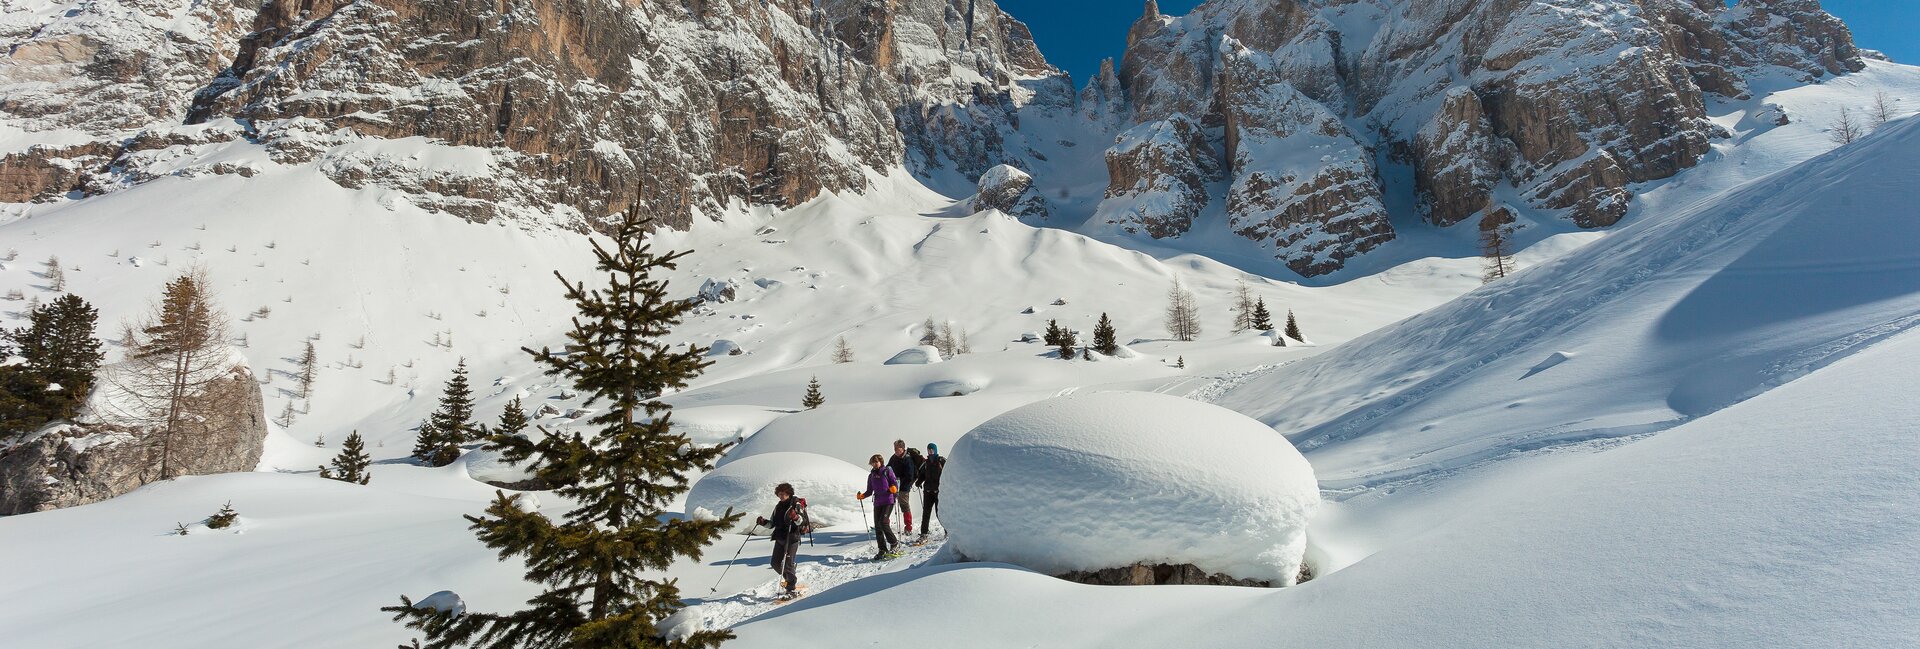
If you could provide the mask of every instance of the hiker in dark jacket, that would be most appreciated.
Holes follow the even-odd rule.
[[[900,486],[898,504],[903,516],[902,534],[910,534],[913,528],[912,513],[910,505],[910,491],[916,479],[917,467],[913,457],[907,453],[907,446],[903,440],[894,441],[894,454],[888,462],[888,467],[899,481]]]
[[[795,497],[793,487],[788,483],[781,483],[775,487],[775,494],[778,499],[771,516],[758,518],[756,524],[771,527],[771,537],[774,543],[770,566],[781,576],[786,598],[796,596],[798,585],[795,564],[798,549],[811,525],[810,519],[805,510],[804,500]]]
[[[929,522],[934,518],[937,506],[940,481],[946,461],[944,456],[939,455],[937,445],[933,443],[928,443],[926,459],[920,464],[915,480],[921,489],[923,502],[920,536],[923,541],[929,532]]]
[[[869,460],[870,470],[866,492],[856,493],[856,499],[864,499],[872,495],[874,502],[874,527],[879,550],[875,559],[887,558],[900,544],[890,527],[890,517],[900,482],[891,470],[886,467],[882,455],[875,454]]]

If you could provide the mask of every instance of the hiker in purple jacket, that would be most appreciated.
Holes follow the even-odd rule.
[[[889,526],[889,518],[899,490],[899,481],[890,469],[885,466],[884,458],[876,453],[868,460],[871,468],[868,478],[866,491],[855,495],[857,499],[864,499],[872,495],[874,502],[874,528],[879,549],[876,560],[888,557],[899,547],[899,541]]]

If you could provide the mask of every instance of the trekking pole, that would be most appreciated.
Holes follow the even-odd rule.
[[[866,523],[872,520],[867,515],[864,503],[864,498],[859,498],[862,510],[863,523]],[[877,547],[879,546],[879,538],[876,529],[871,525],[869,525],[869,531]]]
[[[747,542],[751,540],[752,536],[749,532],[739,548],[720,577],[716,581],[713,587],[710,588],[710,594],[717,593],[717,586],[723,581],[725,576],[730,570],[742,552]]]

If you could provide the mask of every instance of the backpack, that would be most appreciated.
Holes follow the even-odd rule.
[[[788,516],[797,523],[796,531],[803,534],[811,534],[814,530],[807,508],[807,501],[803,498],[793,496],[795,503]]]

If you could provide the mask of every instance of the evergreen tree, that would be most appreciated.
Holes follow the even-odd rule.
[[[299,360],[300,370],[298,377],[300,399],[310,399],[312,385],[316,377],[318,364],[316,348],[312,340],[305,341],[303,352]]]
[[[811,378],[804,396],[801,403],[803,407],[809,410],[816,409],[825,402],[817,376]]]
[[[1265,331],[1274,329],[1271,319],[1271,315],[1264,303],[1264,298],[1257,298],[1252,313],[1251,326],[1252,330]]]
[[[1107,314],[1103,312],[1094,329],[1093,336],[1093,349],[1105,355],[1112,356],[1118,352],[1117,333]]]
[[[473,400],[463,357],[457,364],[452,376],[445,385],[438,410],[430,415],[434,427],[449,438],[455,444],[481,439],[481,431],[473,425]]]
[[[925,346],[935,346],[939,338],[937,325],[930,316],[922,323],[923,333],[918,344]]]
[[[470,611],[460,614],[417,607],[407,598],[386,610],[427,636],[426,646],[435,649],[473,644],[489,647],[554,647],[604,649],[640,647],[714,647],[732,635],[724,630],[699,631],[679,640],[664,639],[659,624],[683,605],[675,581],[646,578],[685,556],[699,559],[705,547],[737,524],[742,515],[730,513],[715,520],[664,517],[664,508],[689,489],[686,476],[710,469],[731,445],[701,446],[671,428],[670,407],[656,398],[668,390],[683,388],[710,363],[698,345],[675,349],[662,340],[692,306],[669,296],[667,282],[652,274],[673,269],[684,251],[655,255],[645,243],[647,222],[630,210],[613,236],[614,251],[594,242],[597,269],[610,276],[604,290],[560,278],[579,313],[562,350],[528,350],[550,375],[568,376],[591,403],[606,400],[609,407],[590,421],[601,428],[589,442],[580,432],[547,435],[537,442],[500,434],[491,439],[509,463],[527,460],[534,477],[577,506],[558,520],[521,508],[516,499],[499,492],[484,516],[468,517],[478,537],[502,557],[524,557],[527,580],[545,588],[523,610],[505,614]]]
[[[1043,335],[1043,340],[1046,345],[1057,347],[1061,338],[1063,330],[1058,324],[1056,319],[1050,319]]]
[[[0,333],[0,342],[11,340],[13,351],[6,351],[6,345],[0,345],[0,359],[17,352],[26,362],[15,366],[0,367],[0,383],[12,398],[0,397],[0,428],[18,430],[37,426],[51,420],[71,418],[85,400],[104,355],[100,341],[94,337],[98,311],[79,296],[68,294],[30,310],[28,316],[29,326]],[[59,390],[48,389],[57,383]]]
[[[321,466],[319,475],[324,478],[366,485],[370,480],[369,467],[372,459],[364,450],[363,440],[356,430],[345,439],[342,450],[331,462],[331,469]]]
[[[834,363],[839,364],[851,363],[854,359],[854,353],[844,336],[837,338],[832,357]]]
[[[1253,312],[1256,302],[1244,280],[1237,282],[1234,303],[1232,307],[1233,323],[1231,329],[1234,334],[1253,329]]]
[[[1180,369],[1186,369],[1186,364],[1184,360],[1184,355],[1177,357],[1176,363],[1176,367]]]
[[[497,426],[487,431],[487,436],[499,435],[516,436],[523,432],[530,423],[530,418],[523,405],[521,398],[516,396],[508,405],[498,420]]]
[[[224,529],[231,526],[237,519],[237,512],[232,506],[230,500],[215,514],[206,519],[206,524],[209,529]]]
[[[1078,344],[1077,336],[1072,330],[1059,326],[1056,321],[1050,320],[1047,334],[1050,338],[1052,345],[1056,348],[1058,357],[1063,360],[1070,361],[1075,359],[1076,355],[1075,349]]]
[[[426,466],[437,467],[449,465],[461,455],[460,438],[439,428],[430,417],[419,426],[412,456]]]
[[[1286,336],[1295,340],[1306,342],[1300,330],[1293,312],[1289,310],[1287,316],[1285,331]]]

